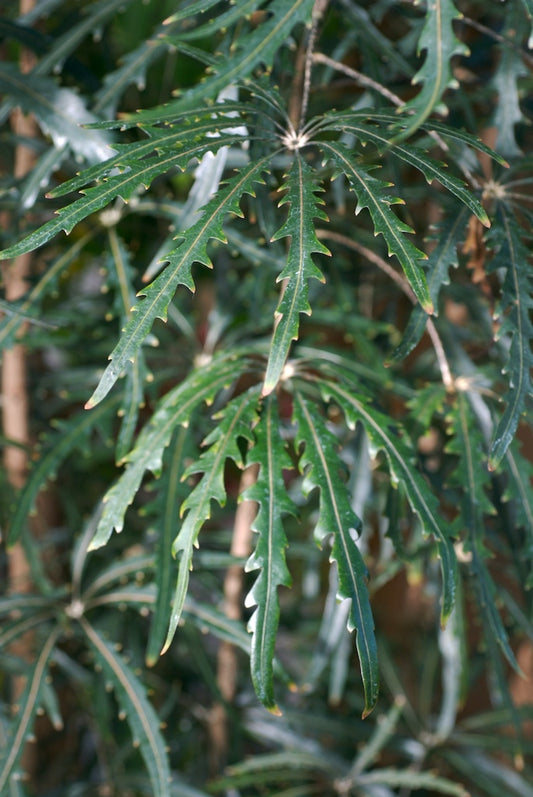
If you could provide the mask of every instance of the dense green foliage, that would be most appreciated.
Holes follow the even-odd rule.
[[[61,2],[42,0],[31,13],[1,18],[2,165],[3,259],[33,252],[31,284],[18,302],[1,301],[0,347],[23,341],[28,356],[33,462],[22,490],[1,483],[7,548],[20,541],[32,568],[33,593],[10,588],[0,600],[2,684],[0,794],[78,795],[106,794],[197,795],[234,788],[241,795],[467,795],[531,795],[533,742],[522,731],[532,707],[513,705],[518,649],[532,642],[533,535],[532,440],[524,419],[531,393],[531,134],[527,127],[532,58],[528,47],[533,11],[531,0],[330,0],[246,0]],[[215,657],[222,640],[244,652],[236,699],[226,707],[230,731],[229,768],[206,775],[208,706],[221,700]],[[20,780],[25,742],[31,733],[52,738],[41,712],[69,743],[59,762],[41,762],[42,786]],[[230,553],[239,501],[257,504],[249,559]],[[243,621],[225,616],[223,577],[237,563],[244,569]],[[8,123],[15,105],[36,119],[40,136],[21,142]],[[34,168],[22,178],[13,174],[15,151],[23,145],[35,150]],[[17,711],[9,710],[9,676],[22,670],[27,678]],[[36,534],[32,516],[42,500],[54,507],[44,533]],[[393,598],[397,588],[418,595],[414,621]],[[13,651],[14,640],[29,638],[33,660]],[[29,73],[18,67],[22,47],[36,54]],[[243,493],[243,473],[253,476]]]

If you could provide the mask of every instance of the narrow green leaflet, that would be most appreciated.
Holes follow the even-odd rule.
[[[82,617],[79,622],[90,643],[97,662],[101,665],[106,677],[113,686],[119,707],[125,713],[133,738],[133,746],[139,748],[145,762],[150,778],[154,797],[168,797],[171,777],[164,739],[160,731],[160,721],[154,709],[146,696],[146,690],[124,658]]]
[[[181,283],[194,292],[194,285],[191,268],[194,263],[212,266],[207,250],[207,245],[211,239],[227,242],[221,225],[228,214],[242,215],[240,208],[240,201],[244,193],[253,193],[253,185],[262,179],[262,175],[272,155],[268,155],[260,160],[246,166],[224,185],[213,199],[205,205],[200,219],[187,230],[178,236],[181,240],[179,245],[165,256],[168,265],[151,284],[138,294],[144,298],[134,306],[131,317],[110,357],[110,361],[96,389],[86,405],[88,409],[93,407],[106,396],[124,370],[128,362],[134,360],[138,349],[149,332],[156,318],[166,320],[168,306],[177,288]]]
[[[259,386],[253,388],[234,399],[217,416],[217,426],[208,436],[203,443],[209,447],[198,460],[188,467],[182,478],[187,478],[192,475],[202,473],[201,478],[182,504],[180,514],[185,516],[180,529],[172,544],[172,553],[179,560],[177,584],[172,607],[169,628],[163,651],[167,650],[173,638],[182,613],[189,582],[189,575],[192,565],[193,548],[198,545],[198,536],[201,528],[211,513],[211,501],[216,500],[222,507],[226,500],[226,490],[224,479],[226,459],[231,458],[239,467],[244,468],[240,446],[240,439],[251,441],[252,437],[252,428],[256,420],[258,406]]]
[[[458,248],[464,239],[466,226],[469,219],[468,209],[462,208],[457,215],[449,215],[440,223],[432,234],[432,238],[436,238],[437,244],[429,256],[427,263],[427,281],[431,297],[436,308],[441,287],[449,283],[449,268],[458,266]],[[402,340],[390,357],[390,362],[395,362],[404,358],[413,350],[420,340],[426,327],[427,316],[419,306],[415,306],[404,333]]]
[[[440,559],[443,582],[443,592],[441,610],[441,623],[445,623],[454,607],[457,585],[457,562],[452,542],[448,530],[444,529],[435,497],[413,463],[413,454],[405,440],[401,439],[392,428],[394,422],[371,406],[367,399],[349,391],[340,385],[321,383],[320,388],[326,401],[335,400],[342,409],[349,425],[353,428],[358,420],[362,422],[372,445],[377,449],[383,450],[387,456],[393,480],[401,482],[413,510],[419,517],[425,534],[432,534],[435,538]]]
[[[226,355],[213,359],[211,363],[199,369],[192,371],[190,375],[161,400],[150,419],[139,434],[135,447],[125,458],[126,468],[118,480],[105,495],[102,515],[90,547],[91,551],[106,543],[114,529],[118,532],[122,531],[125,512],[134,499],[146,469],[158,475],[160,473],[163,453],[170,441],[176,426],[188,424],[192,410],[203,402],[211,402],[219,390],[228,385],[246,368],[246,360]]]
[[[165,20],[166,23],[174,23],[204,13],[221,1],[219,0],[195,0],[195,1],[182,10],[174,13]]]
[[[358,200],[356,215],[364,208],[369,209],[376,235],[381,234],[386,241],[389,255],[395,253],[413,290],[424,310],[429,313],[433,313],[433,304],[429,293],[424,271],[419,262],[427,256],[403,235],[414,231],[391,211],[391,204],[404,204],[402,199],[390,195],[386,190],[392,185],[374,177],[356,163],[353,154],[343,145],[339,143],[321,141],[316,144],[321,148],[326,156],[332,159],[339,173],[345,174]]]
[[[389,152],[415,168],[423,174],[428,183],[436,180],[477,216],[484,226],[489,227],[490,221],[484,208],[472,191],[468,189],[464,182],[449,173],[447,164],[429,157],[424,150],[399,143],[391,143],[385,132],[381,132],[379,128],[373,127],[361,120],[361,114],[339,113],[341,114],[331,114],[325,118],[332,121],[320,126],[320,130],[339,129],[355,134],[363,143],[370,141]]]
[[[44,442],[41,456],[34,465],[22,490],[17,496],[17,500],[10,526],[8,540],[10,545],[14,544],[19,538],[25,527],[25,522],[34,505],[37,496],[48,480],[54,477],[59,467],[70,453],[87,445],[87,436],[100,424],[115,414],[122,398],[120,394],[101,404],[96,413],[76,413],[73,418],[56,424],[56,429]]]
[[[360,531],[361,522],[352,509],[347,488],[339,476],[342,466],[337,450],[337,439],[327,428],[323,419],[307,403],[300,394],[295,393],[293,418],[298,424],[296,444],[305,447],[300,457],[299,468],[305,477],[302,489],[306,495],[316,488],[320,489],[320,504],[319,515],[315,529],[315,539],[321,548],[324,538],[330,534],[334,535],[330,559],[336,562],[338,571],[338,599],[350,599],[349,631],[356,630],[356,641],[365,695],[365,708],[363,716],[367,716],[375,706],[379,691],[379,674],[377,648],[374,632],[374,625],[367,587],[367,570],[360,552],[351,535],[351,531]]]
[[[139,411],[144,405],[144,388],[148,373],[142,348],[133,362],[128,364],[126,372],[126,378],[123,401],[118,413],[122,420],[117,439],[115,456],[118,463],[122,462],[130,449],[137,426]],[[123,324],[131,315],[131,309],[135,300],[135,292],[133,284],[136,275],[130,261],[130,254],[124,243],[118,235],[115,226],[108,229],[109,250],[107,287],[114,291],[114,304],[117,313]]]
[[[235,48],[227,59],[220,59],[214,68],[214,74],[210,74],[197,86],[183,93],[173,107],[180,113],[203,99],[214,99],[223,88],[241,81],[252,73],[253,69],[261,63],[271,68],[278,49],[287,42],[293,29],[297,24],[310,22],[314,0],[293,0],[289,3],[284,0],[273,0],[268,6],[268,14],[263,22],[250,32],[238,37]]]
[[[533,282],[529,258],[531,254],[522,239],[523,233],[511,212],[502,204],[498,209],[498,223],[488,241],[497,252],[490,264],[490,271],[505,271],[501,291],[501,297],[497,313],[497,319],[500,323],[498,337],[509,340],[510,347],[506,355],[508,359],[503,372],[509,374],[509,388],[506,394],[507,405],[494,433],[490,455],[489,466],[493,471],[498,467],[514,435],[525,406],[526,397],[532,393],[531,370],[533,366],[533,357],[531,346],[533,339],[533,324],[531,317],[533,306]]]
[[[457,88],[458,84],[452,73],[450,62],[454,55],[468,55],[469,49],[456,37],[453,27],[453,21],[462,17],[452,0],[428,0],[427,5],[425,22],[418,45],[418,54],[425,50],[426,55],[423,65],[412,80],[413,85],[422,84],[422,88],[415,98],[406,103],[402,108],[403,113],[413,112],[413,116],[409,119],[407,128],[402,130],[401,137],[407,137],[420,127],[433,111],[441,113],[446,112],[446,108],[442,103],[442,98],[447,88]]]
[[[287,492],[283,477],[283,470],[293,468],[282,440],[276,398],[272,396],[265,399],[260,421],[255,431],[256,442],[247,459],[247,464],[259,464],[259,472],[256,484],[246,491],[243,498],[257,502],[260,506],[252,528],[258,533],[256,547],[246,565],[246,572],[260,571],[257,578],[245,601],[246,607],[256,607],[249,620],[248,629],[252,634],[251,657],[251,674],[256,694],[266,708],[276,714],[280,713],[275,700],[273,678],[273,661],[280,610],[277,593],[278,585],[290,586],[291,578],[285,561],[285,550],[288,544],[283,527],[282,519],[284,514],[295,514],[295,507]]]
[[[218,120],[215,111],[208,112],[203,108],[197,111],[199,118],[187,119],[180,119],[178,124],[169,125],[163,128],[158,128],[147,125],[141,128],[146,137],[137,142],[114,144],[115,155],[102,163],[96,164],[85,169],[70,179],[62,183],[49,193],[49,197],[56,198],[83,188],[95,181],[99,181],[118,172],[136,172],[149,165],[153,165],[155,157],[180,153],[183,147],[188,148],[183,152],[186,158],[201,157],[201,151],[191,153],[190,147],[193,140],[197,147],[204,138],[219,127],[222,120],[227,127],[227,119]],[[229,110],[236,113],[242,110],[242,105],[233,104]],[[218,141],[209,140],[209,144],[217,148]],[[233,143],[234,137],[225,141],[225,145]],[[123,127],[123,122],[116,122],[116,127]],[[146,185],[143,177],[139,184]],[[187,167],[185,162],[182,168]]]
[[[320,190],[312,169],[308,166],[298,153],[282,187],[287,191],[279,205],[289,204],[289,211],[287,220],[271,239],[276,240],[289,236],[291,240],[286,265],[276,281],[283,281],[283,292],[275,314],[275,327],[270,349],[268,363],[263,388],[263,395],[268,395],[277,385],[287,358],[292,341],[298,338],[299,319],[300,313],[311,314],[311,308],[308,301],[308,280],[312,278],[325,282],[324,277],[312,259],[313,253],[330,254],[328,249],[317,239],[314,219],[327,219],[319,204],[316,192]]]
[[[24,692],[18,702],[18,712],[11,726],[0,757],[0,794],[10,794],[10,779],[16,769],[24,748],[25,740],[30,732],[33,719],[41,701],[51,655],[62,628],[57,627],[48,637],[35,661],[33,668],[28,675],[27,683]]]
[[[484,516],[494,515],[496,511],[488,496],[491,485],[483,439],[477,420],[464,393],[458,393],[454,403],[447,416],[447,423],[453,436],[446,446],[447,451],[457,455],[457,464],[454,472],[449,476],[449,482],[461,490],[460,514],[454,522],[459,536],[463,538],[465,550],[471,555],[470,569],[474,576],[474,584],[479,596],[479,605],[490,633],[500,646],[509,662],[514,668],[519,669],[501,618],[496,607],[496,594],[495,587],[484,561],[490,554],[484,543],[485,529]]]
[[[363,788],[377,786],[396,789],[414,789],[424,791],[431,794],[444,794],[453,797],[470,797],[470,793],[461,785],[447,778],[439,776],[430,771],[414,771],[410,768],[402,769],[383,767],[371,772],[362,773],[359,777],[357,782]]]
[[[97,117],[88,110],[83,99],[71,89],[60,88],[52,78],[36,76],[32,73],[22,74],[14,64],[0,64],[0,93],[17,98],[13,100],[24,112],[33,114],[45,132],[51,136],[57,148],[62,148],[67,141],[73,153],[87,161],[97,163],[105,160],[113,155],[112,143],[108,133],[85,128],[81,124],[97,121]]]
[[[265,3],[265,0],[240,0],[240,2],[231,6],[228,10],[219,14],[203,24],[197,26],[190,30],[181,31],[176,37],[176,43],[179,48],[179,40],[193,40],[199,38],[210,36],[218,31],[227,29],[231,25],[242,20],[253,13],[259,7]],[[181,16],[179,13],[166,20],[167,23],[175,20]],[[194,4],[195,12],[196,14],[196,4]]]

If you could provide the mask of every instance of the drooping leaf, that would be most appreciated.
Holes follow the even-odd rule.
[[[366,398],[342,386],[331,383],[321,382],[320,387],[326,401],[333,399],[342,408],[349,426],[353,428],[358,420],[362,422],[373,447],[385,451],[393,480],[401,482],[413,510],[419,517],[425,534],[431,534],[435,539],[440,560],[443,583],[443,592],[441,606],[441,623],[445,623],[454,606],[457,582],[457,562],[450,533],[443,525],[436,499],[430,487],[421,476],[413,462],[413,453],[408,446],[405,439],[401,439],[393,428],[393,424],[389,418],[373,408]]]
[[[489,239],[495,250],[495,255],[489,265],[490,271],[505,271],[501,288],[501,297],[496,317],[500,324],[498,338],[508,341],[507,361],[503,371],[509,375],[509,387],[505,397],[507,404],[494,433],[490,455],[489,466],[493,471],[498,467],[514,435],[525,406],[526,398],[532,392],[531,372],[533,357],[531,347],[533,340],[533,323],[531,317],[533,305],[533,283],[529,258],[530,254],[523,240],[523,233],[514,216],[502,203],[498,210],[499,221]]]
[[[259,181],[270,159],[270,154],[257,162],[250,164],[229,181],[204,208],[201,218],[186,231],[178,236],[181,240],[179,246],[167,254],[168,265],[154,281],[139,293],[143,297],[132,310],[132,315],[110,357],[110,361],[96,389],[86,405],[87,409],[93,407],[104,398],[120,376],[128,362],[133,360],[139,347],[149,332],[156,318],[166,320],[167,308],[179,284],[184,285],[194,292],[194,285],[191,268],[195,262],[211,267],[211,261],[207,252],[207,245],[212,238],[226,243],[222,225],[228,213],[241,215],[239,203],[244,193],[253,193],[253,183]]]
[[[430,297],[424,272],[419,262],[427,256],[405,237],[405,233],[413,233],[412,229],[398,218],[391,210],[391,204],[402,204],[403,200],[390,194],[387,189],[392,185],[374,177],[365,169],[357,164],[351,152],[343,145],[339,143],[320,141],[318,144],[326,156],[333,160],[337,173],[345,174],[358,200],[356,214],[366,207],[371,215],[376,235],[382,234],[386,242],[389,254],[396,255],[415,294],[426,312],[433,313],[433,305]]]
[[[465,232],[465,226],[468,222],[468,211],[464,208],[456,215],[449,215],[436,229],[432,236],[437,238],[437,244],[429,256],[427,263],[427,279],[429,291],[435,307],[438,307],[438,298],[441,287],[449,282],[448,272],[450,267],[458,267],[458,247],[464,238]],[[391,362],[399,361],[404,358],[413,350],[420,340],[426,327],[427,316],[419,306],[415,306],[411,315],[400,344],[389,358]]]
[[[506,657],[513,667],[518,668],[515,656],[510,646],[509,639],[496,606],[496,590],[484,560],[490,555],[484,539],[485,533],[484,515],[495,515],[495,509],[488,496],[490,485],[490,474],[488,468],[488,460],[479,426],[464,393],[458,393],[446,419],[453,436],[448,443],[446,449],[450,453],[457,454],[457,464],[454,472],[449,477],[450,484],[457,485],[461,491],[461,510],[454,524],[464,542],[465,549],[471,557],[470,568],[474,576],[474,582],[478,595],[478,602],[489,632],[500,646]]]
[[[283,478],[283,470],[293,468],[280,435],[280,426],[276,398],[272,396],[265,399],[260,419],[255,431],[256,441],[247,458],[247,464],[259,464],[259,471],[256,483],[244,493],[243,498],[258,502],[259,510],[252,527],[258,534],[256,546],[246,565],[246,572],[260,571],[257,578],[245,601],[246,607],[255,607],[248,624],[248,629],[252,634],[251,657],[251,674],[256,694],[266,708],[276,714],[280,713],[274,695],[273,672],[273,658],[280,611],[277,592],[278,586],[290,586],[291,578],[285,560],[285,550],[288,544],[283,527],[282,515],[295,513],[295,507],[287,492]]]
[[[457,88],[458,84],[451,71],[451,58],[458,55],[468,55],[469,50],[457,37],[453,28],[453,21],[462,17],[452,0],[431,0],[427,3],[425,21],[418,45],[418,55],[424,50],[426,54],[423,65],[413,78],[412,83],[416,85],[422,84],[421,91],[401,108],[404,113],[413,113],[406,128],[401,133],[402,138],[409,136],[429,117],[432,112],[446,113],[446,107],[442,102],[445,91],[450,88]]]
[[[124,712],[132,734],[134,747],[138,747],[147,767],[153,791],[154,797],[168,797],[171,780],[170,768],[164,740],[160,730],[160,722],[154,709],[147,698],[145,688],[128,663],[98,632],[83,616],[79,622],[90,643],[94,655],[113,687],[120,709]]]
[[[126,468],[116,483],[110,489],[104,498],[103,512],[90,547],[93,550],[105,544],[114,530],[120,532],[123,527],[124,514],[136,495],[145,471],[149,470],[156,475],[160,473],[163,453],[170,441],[174,431],[178,426],[189,423],[191,412],[203,402],[211,402],[219,390],[229,385],[248,366],[245,359],[238,360],[235,354],[226,354],[215,358],[207,365],[192,371],[190,375],[162,398],[151,417],[138,436],[135,447],[125,458]]]
[[[291,240],[286,264],[277,281],[283,281],[282,295],[275,314],[275,325],[263,387],[263,395],[267,395],[274,390],[281,376],[289,351],[291,342],[298,337],[300,313],[311,314],[311,308],[308,301],[308,280],[312,278],[324,281],[322,273],[314,263],[312,257],[313,253],[329,254],[329,250],[317,239],[314,219],[327,219],[319,204],[316,193],[320,189],[311,169],[299,154],[297,154],[283,187],[287,192],[279,204],[289,203],[288,219],[275,234],[272,240],[277,240],[289,236]]]
[[[18,702],[18,712],[10,728],[8,738],[4,740],[3,749],[0,754],[0,794],[10,794],[11,777],[15,772],[24,749],[26,738],[30,731],[33,719],[42,699],[42,695],[51,655],[61,631],[61,627],[56,627],[49,635],[35,660],[32,670],[29,672],[25,689]]]
[[[178,533],[172,544],[172,553],[178,560],[178,575],[171,613],[169,627],[163,651],[167,650],[174,636],[183,608],[189,581],[189,575],[192,565],[193,548],[198,545],[197,541],[201,527],[210,516],[212,500],[216,500],[220,506],[225,504],[227,495],[224,480],[226,459],[231,458],[239,467],[244,467],[240,445],[241,438],[250,441],[252,436],[252,428],[256,419],[259,388],[256,386],[234,399],[217,415],[218,423],[216,427],[203,442],[210,447],[201,455],[200,459],[189,466],[182,478],[201,473],[202,475],[181,506],[180,514],[185,516]]]
[[[360,530],[361,522],[352,509],[347,487],[340,477],[342,465],[337,452],[337,441],[315,409],[311,407],[298,392],[294,397],[294,419],[298,424],[296,444],[304,447],[298,466],[305,478],[302,489],[306,495],[317,487],[320,491],[319,515],[315,529],[315,539],[320,546],[327,535],[332,535],[331,561],[336,561],[338,573],[338,598],[351,600],[348,630],[356,630],[356,641],[365,695],[365,716],[371,712],[377,700],[379,689],[379,676],[377,648],[374,632],[374,625],[366,581],[368,574],[361,554],[351,534]]]

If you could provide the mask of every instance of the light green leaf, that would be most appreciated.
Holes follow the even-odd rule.
[[[287,191],[279,205],[288,203],[290,207],[287,220],[271,239],[276,240],[289,236],[291,240],[286,265],[276,281],[283,281],[282,295],[275,314],[275,327],[270,349],[268,363],[263,388],[263,395],[268,395],[277,385],[287,358],[292,341],[298,338],[299,318],[301,313],[312,314],[308,299],[308,280],[312,278],[324,282],[324,277],[312,260],[313,253],[330,254],[328,249],[317,239],[314,219],[328,219],[319,205],[316,192],[322,189],[318,186],[313,171],[297,153],[283,188]]]
[[[335,400],[342,409],[350,427],[354,428],[357,421],[362,422],[373,447],[385,451],[393,480],[401,482],[413,510],[419,517],[425,534],[432,534],[435,538],[440,559],[443,582],[443,592],[441,610],[441,623],[445,623],[454,606],[457,584],[457,562],[452,541],[447,530],[443,526],[436,499],[413,463],[413,453],[409,448],[405,439],[401,439],[393,429],[393,422],[389,418],[373,408],[367,399],[341,386],[330,383],[321,383],[320,387],[326,401]]]
[[[138,490],[145,471],[149,470],[156,474],[160,473],[163,453],[170,441],[175,428],[188,423],[192,410],[203,402],[212,401],[217,392],[231,383],[247,366],[247,361],[228,354],[215,358],[207,365],[192,371],[190,375],[177,386],[164,396],[157,406],[150,419],[139,434],[135,447],[126,457],[126,467],[119,479],[105,495],[102,515],[90,547],[90,551],[100,547],[106,543],[114,529],[118,532],[122,531],[125,512],[133,500]]]
[[[115,348],[109,357],[110,361],[96,389],[86,405],[87,409],[92,408],[106,396],[124,370],[128,362],[134,360],[138,349],[149,332],[156,318],[166,320],[167,308],[179,284],[184,285],[194,292],[194,285],[191,269],[195,262],[211,267],[211,261],[207,253],[207,245],[212,238],[226,243],[222,225],[228,213],[241,215],[240,200],[244,193],[253,193],[253,183],[259,181],[271,157],[267,156],[245,167],[224,186],[204,208],[200,219],[187,230],[179,234],[180,244],[165,257],[169,264],[148,287],[144,288],[138,295],[145,297],[132,309],[132,317],[126,326]],[[220,143],[221,138],[215,140]]]
[[[533,282],[529,260],[530,253],[522,239],[523,233],[515,218],[502,203],[498,210],[498,224],[488,239],[496,254],[489,265],[490,271],[505,272],[501,289],[502,294],[496,313],[500,326],[497,337],[507,340],[510,345],[506,355],[507,361],[502,372],[509,374],[509,388],[506,394],[507,405],[494,433],[489,460],[489,468],[494,471],[499,465],[514,435],[525,406],[526,397],[532,393],[531,370],[533,363],[532,345],[533,339],[533,323],[531,319]]]
[[[337,452],[337,440],[327,428],[321,416],[299,394],[295,393],[293,416],[298,425],[296,443],[305,447],[300,457],[299,468],[305,477],[302,489],[306,495],[316,488],[320,489],[319,515],[315,529],[315,539],[320,546],[327,535],[334,535],[330,560],[336,562],[338,573],[338,595],[339,600],[350,599],[351,603],[348,625],[349,630],[356,630],[356,642],[365,695],[365,708],[363,716],[367,716],[375,706],[379,691],[379,674],[377,648],[374,632],[374,625],[366,581],[368,574],[361,554],[351,535],[352,531],[360,531],[361,522],[352,509],[347,487],[340,477],[342,465]]]
[[[256,420],[258,407],[259,387],[256,386],[234,399],[216,416],[219,423],[203,443],[209,447],[198,460],[188,467],[182,478],[187,478],[192,475],[202,473],[201,477],[181,506],[180,514],[185,516],[180,529],[172,544],[172,553],[179,560],[177,584],[171,612],[169,628],[163,651],[167,650],[173,638],[182,613],[189,582],[189,575],[192,565],[193,548],[198,546],[198,536],[201,528],[211,513],[211,501],[216,500],[222,507],[226,500],[226,490],[224,479],[226,459],[231,458],[239,467],[244,468],[240,446],[240,439],[251,441],[252,437],[252,428]]]
[[[160,731],[160,721],[154,709],[146,697],[146,690],[124,658],[82,617],[79,622],[91,645],[94,655],[113,687],[120,709],[124,711],[132,734],[134,747],[138,747],[145,762],[151,781],[154,797],[167,797],[171,780],[168,758],[165,747],[165,742]]]
[[[427,256],[404,237],[404,233],[413,233],[412,229],[393,213],[390,206],[394,204],[404,204],[402,199],[390,195],[387,191],[391,184],[380,180],[370,175],[368,171],[356,164],[354,156],[343,144],[319,141],[318,145],[333,161],[338,172],[345,174],[358,200],[356,215],[365,207],[369,210],[374,225],[375,235],[382,234],[386,242],[389,254],[396,255],[415,294],[426,312],[433,313],[433,307],[424,272],[419,261]]]
[[[256,607],[249,620],[248,629],[252,634],[251,657],[251,674],[256,694],[266,708],[276,714],[280,713],[274,695],[273,672],[273,658],[280,611],[277,593],[278,585],[290,586],[291,578],[285,560],[285,550],[288,545],[282,522],[283,514],[295,514],[295,507],[287,492],[283,477],[283,470],[293,468],[280,435],[280,424],[275,396],[265,399],[259,425],[255,428],[256,441],[247,458],[247,465],[256,463],[260,466],[256,483],[244,493],[242,498],[259,503],[259,510],[252,527],[259,535],[255,550],[250,557],[245,568],[247,572],[260,571],[256,580],[245,601],[246,607]]]
[[[56,627],[49,635],[35,660],[34,666],[28,675],[26,686],[24,692],[18,702],[18,711],[16,717],[13,721],[8,737],[0,758],[0,794],[9,794],[8,789],[12,775],[17,766],[24,749],[26,739],[30,731],[32,722],[41,701],[51,655],[61,631],[60,627]]]
[[[147,666],[153,666],[157,661],[164,643],[167,630],[174,583],[174,565],[171,554],[176,529],[179,525],[179,509],[189,487],[181,480],[185,467],[185,454],[188,431],[187,427],[181,427],[174,435],[174,439],[166,454],[156,501],[159,506],[158,519],[159,538],[158,542],[155,569],[155,582],[157,586],[157,599],[151,623],[146,653]]]
[[[415,98],[404,105],[401,110],[406,113],[413,112],[413,116],[408,120],[407,127],[401,132],[401,138],[409,136],[422,125],[432,112],[447,113],[446,107],[442,103],[444,92],[450,88],[457,88],[458,84],[452,73],[450,63],[453,56],[470,54],[468,48],[456,37],[453,27],[453,21],[462,17],[452,0],[429,0],[427,4],[426,17],[418,45],[418,54],[425,50],[426,55],[423,65],[412,80],[413,85],[422,84],[422,88]]]

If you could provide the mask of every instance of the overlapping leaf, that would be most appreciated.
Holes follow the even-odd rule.
[[[389,254],[396,255],[415,294],[426,313],[434,311],[424,272],[420,262],[427,256],[405,237],[405,233],[413,233],[412,229],[398,218],[391,210],[391,204],[402,204],[403,200],[390,194],[387,189],[392,185],[374,177],[366,170],[357,164],[353,155],[343,144],[321,141],[318,144],[326,156],[333,161],[337,173],[344,173],[358,200],[356,214],[363,208],[368,209],[373,221],[375,233],[383,235],[388,247]]]
[[[85,185],[88,181],[104,175],[102,182],[84,191],[84,196],[61,209],[54,218],[13,246],[0,252],[0,258],[12,258],[42,246],[60,231],[70,233],[74,226],[91,214],[101,209],[119,196],[126,202],[138,191],[147,188],[154,178],[172,168],[185,169],[192,158],[201,156],[205,151],[233,143],[236,139],[235,135],[224,136],[191,144],[189,137],[182,131],[166,134],[176,139],[181,138],[189,143],[184,148],[174,149],[167,149],[158,156],[144,159],[137,163],[137,158],[157,150],[158,146],[157,140],[149,140],[119,155],[83,172],[83,176],[61,187],[71,191],[79,185]],[[126,172],[105,177],[111,170],[122,165],[126,168]],[[213,123],[206,126],[204,122],[204,128],[213,130]],[[165,136],[165,144],[169,141]]]
[[[118,532],[122,530],[125,512],[134,499],[146,469],[156,474],[160,472],[163,452],[170,441],[174,431],[178,426],[187,424],[194,409],[204,401],[212,401],[217,392],[231,383],[247,366],[246,361],[227,354],[212,360],[210,364],[194,371],[176,387],[164,396],[151,417],[138,436],[134,449],[127,455],[125,470],[116,483],[107,493],[104,499],[103,512],[90,548],[95,549],[105,544],[114,529]]]
[[[296,155],[283,187],[287,192],[279,204],[289,203],[288,219],[273,237],[273,241],[289,236],[291,240],[286,264],[277,281],[284,281],[282,295],[275,314],[275,327],[270,349],[268,363],[263,388],[263,395],[267,395],[274,390],[279,380],[290,349],[291,342],[298,337],[300,313],[311,314],[311,308],[308,301],[308,280],[312,278],[324,281],[322,273],[314,263],[312,257],[313,253],[329,254],[329,250],[318,240],[315,231],[315,218],[323,219],[327,218],[319,205],[316,193],[320,189],[313,171],[305,162],[300,155]]]
[[[407,128],[402,131],[401,138],[405,137],[417,130],[433,111],[446,112],[442,99],[446,89],[456,88],[458,84],[451,71],[451,60],[453,56],[469,54],[468,48],[456,37],[452,23],[461,16],[452,0],[432,0],[427,4],[425,21],[418,45],[418,54],[425,50],[426,56],[423,64],[412,80],[413,85],[422,84],[422,88],[415,98],[404,105],[402,111],[413,112],[413,116],[409,119]]]
[[[259,464],[259,471],[256,483],[246,491],[243,498],[259,503],[259,510],[252,527],[258,534],[256,546],[246,565],[247,572],[259,571],[257,578],[245,601],[246,607],[255,607],[247,628],[252,632],[251,659],[251,674],[256,694],[266,708],[275,713],[280,713],[274,695],[273,672],[273,659],[280,611],[277,590],[279,586],[290,586],[291,578],[285,560],[285,550],[288,544],[283,527],[283,515],[295,513],[295,507],[287,493],[282,471],[293,467],[286,451],[281,436],[276,397],[269,397],[265,399],[260,421],[255,430],[256,441],[247,458],[247,464]]]
[[[175,112],[180,113],[197,104],[199,100],[214,99],[220,91],[228,86],[241,81],[251,74],[253,69],[260,64],[271,66],[277,51],[288,39],[294,27],[299,23],[306,23],[310,21],[314,0],[294,0],[289,4],[284,0],[274,0],[269,3],[265,19],[255,28],[239,37],[235,48],[229,58],[219,60],[215,65],[212,72],[202,83],[185,92],[172,104]]]
[[[497,312],[497,318],[500,323],[498,337],[509,340],[508,360],[503,371],[509,375],[509,388],[505,396],[507,405],[494,433],[489,462],[491,469],[496,469],[501,461],[514,435],[525,406],[526,397],[532,392],[531,371],[533,364],[533,357],[531,346],[533,339],[533,324],[531,317],[533,306],[533,284],[529,259],[530,254],[522,239],[523,233],[512,213],[502,204],[498,212],[499,224],[495,226],[490,240],[496,251],[490,266],[491,271],[504,270],[505,274],[501,288],[501,298]]]
[[[109,391],[120,376],[128,362],[134,359],[138,349],[149,332],[156,317],[166,321],[167,309],[178,285],[182,284],[194,292],[194,285],[191,269],[195,262],[211,267],[211,261],[207,253],[207,245],[212,238],[226,242],[222,226],[223,221],[229,213],[241,215],[239,203],[244,193],[253,193],[253,184],[261,179],[270,159],[269,155],[245,167],[223,187],[205,207],[199,220],[179,236],[181,243],[165,257],[169,264],[151,284],[139,293],[144,297],[133,309],[132,315],[110,357],[110,361],[95,391],[87,403],[87,408],[94,407]]]
[[[437,238],[437,244],[429,256],[427,263],[427,276],[428,286],[433,303],[437,307],[439,293],[442,286],[449,283],[448,271],[450,267],[458,267],[458,247],[464,238],[466,225],[469,219],[467,210],[463,208],[457,215],[451,215],[438,225],[433,236]],[[401,343],[391,355],[391,361],[398,361],[407,356],[419,342],[426,326],[427,316],[420,307],[416,306],[412,313],[404,333]]]
[[[336,384],[321,383],[320,387],[325,399],[337,402],[342,409],[350,427],[354,427],[357,421],[362,422],[373,446],[385,452],[394,481],[401,482],[413,510],[419,516],[424,532],[434,536],[441,563],[443,590],[441,609],[441,619],[444,624],[454,607],[457,581],[457,562],[449,530],[444,527],[435,496],[413,464],[413,453],[406,442],[393,430],[391,420],[373,408],[367,400],[351,390]]]
[[[171,614],[169,628],[163,651],[167,649],[173,639],[183,608],[188,588],[194,546],[196,546],[200,529],[211,514],[211,501],[216,500],[222,507],[226,500],[226,488],[224,483],[225,463],[229,457],[242,468],[244,466],[240,446],[241,438],[250,441],[252,437],[252,428],[256,420],[259,388],[255,387],[234,399],[217,416],[218,422],[216,427],[203,443],[209,447],[198,460],[189,466],[184,474],[183,479],[200,472],[202,475],[181,506],[180,514],[185,516],[180,529],[172,544],[172,552],[178,559],[178,576]]]
[[[132,734],[134,747],[138,747],[144,760],[150,776],[154,797],[168,797],[171,780],[170,768],[164,740],[160,730],[160,722],[153,707],[147,698],[145,688],[124,658],[82,617],[80,623],[91,645],[92,650],[106,677],[113,686],[119,706],[124,712]]]
[[[337,440],[327,428],[321,416],[297,393],[294,398],[294,419],[298,424],[296,444],[305,446],[299,460],[299,469],[305,476],[302,490],[307,494],[317,487],[320,491],[319,515],[315,529],[315,539],[320,546],[327,535],[333,535],[331,554],[331,560],[336,562],[338,573],[338,598],[351,600],[348,628],[356,631],[356,641],[365,695],[365,716],[371,712],[377,700],[379,688],[379,676],[377,648],[374,632],[374,625],[367,587],[367,570],[360,552],[350,533],[360,530],[361,522],[352,509],[347,488],[340,476],[342,465],[337,452]]]
[[[320,130],[339,129],[349,132],[357,136],[364,144],[369,140],[384,150],[388,150],[394,155],[415,168],[423,174],[428,183],[436,180],[446,189],[455,196],[475,214],[486,227],[490,227],[490,221],[484,208],[473,192],[468,188],[464,182],[450,174],[446,163],[434,159],[428,156],[424,150],[399,143],[391,143],[387,133],[376,127],[370,126],[362,113],[342,113],[327,114],[324,118],[326,123],[320,125]]]

